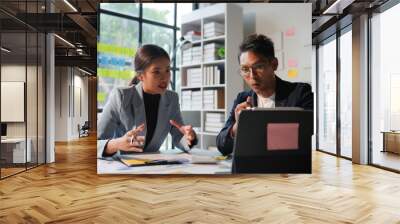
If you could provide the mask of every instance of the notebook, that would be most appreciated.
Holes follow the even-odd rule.
[[[126,165],[132,167],[139,166],[143,166],[162,165],[181,164],[187,163],[190,161],[186,159],[168,159],[170,160],[164,159],[150,159],[136,158],[130,157],[132,158],[120,158],[120,161]]]

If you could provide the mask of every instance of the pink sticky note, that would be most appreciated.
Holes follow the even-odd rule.
[[[287,37],[291,37],[295,36],[295,32],[296,32],[294,27],[290,27],[292,28],[288,28],[285,32],[285,36]]]
[[[298,63],[296,59],[288,59],[288,67],[297,67],[298,65]]]
[[[299,146],[298,147],[299,131],[299,123],[268,123],[266,129],[266,134],[267,140],[266,149],[269,150],[298,150]]]

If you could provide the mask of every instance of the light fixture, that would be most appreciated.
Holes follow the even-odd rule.
[[[84,73],[90,76],[93,75],[87,71],[82,69],[78,67],[78,71],[79,70]]]
[[[193,45],[193,43],[184,37],[181,37],[177,43],[174,50],[173,50],[171,59],[173,59],[170,61],[174,61],[176,59],[177,51],[179,50],[184,51],[182,50],[186,50],[192,47]]]
[[[64,0],[64,1],[73,11],[78,12],[78,10],[69,2],[67,1],[69,0]]]
[[[1,51],[3,51],[7,53],[10,53],[12,51],[4,47],[1,47]]]
[[[56,34],[54,34],[55,36],[56,37],[68,45],[74,48],[75,48],[75,45],[74,45],[65,39],[60,36]]]
[[[177,44],[177,48],[181,48],[179,49],[184,50],[191,48],[193,45],[193,43],[189,40],[184,37],[181,37],[178,43]]]

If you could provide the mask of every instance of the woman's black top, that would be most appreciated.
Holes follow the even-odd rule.
[[[145,107],[146,121],[146,127],[147,131],[146,133],[145,146],[143,147],[146,147],[151,140],[154,134],[157,122],[158,117],[158,113],[159,103],[161,95],[159,94],[151,94],[143,92],[143,98]]]
[[[145,143],[144,149],[146,147],[151,140],[154,134],[156,127],[158,118],[158,114],[159,104],[161,96],[160,94],[150,94],[143,91],[143,98],[145,106],[146,122],[146,130],[147,128]],[[198,143],[197,135],[196,137],[191,143],[190,148],[191,148]]]

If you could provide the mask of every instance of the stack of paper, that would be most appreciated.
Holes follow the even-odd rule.
[[[187,85],[190,87],[197,87],[201,86],[201,68],[191,68],[187,70]]]
[[[224,126],[225,120],[224,113],[217,113],[207,112],[205,118],[205,131],[210,132],[219,132]]]
[[[202,99],[201,95],[201,91],[192,91],[192,108],[190,109],[195,110],[201,110],[202,105],[201,103]]]
[[[198,46],[194,47],[183,50],[182,60],[182,64],[184,65],[191,64],[196,64],[201,62],[201,46]]]
[[[183,111],[184,110],[200,110],[202,106],[201,101],[201,91],[199,90],[186,90],[182,91],[182,97],[181,95],[182,101],[181,103]]]
[[[181,100],[182,101],[181,104],[183,110],[190,110],[191,108],[191,92],[193,91],[189,90],[184,90],[186,91],[182,91]]]
[[[200,31],[190,30],[192,31],[188,31],[184,36],[185,39],[191,42],[200,40],[201,38],[201,33]]]
[[[204,47],[203,53],[204,53],[203,57],[203,61],[214,61],[218,59],[219,59],[217,53],[218,49],[222,47],[223,47],[223,45],[219,43],[208,43],[210,44],[205,44]]]
[[[224,35],[224,29],[225,31],[224,24],[215,22],[212,22],[204,24],[204,38],[209,38],[217,36]]]
[[[216,89],[212,90],[204,90],[203,95],[203,105],[204,109],[223,109],[225,105],[223,104],[225,103],[224,96],[224,90],[222,89]]]

